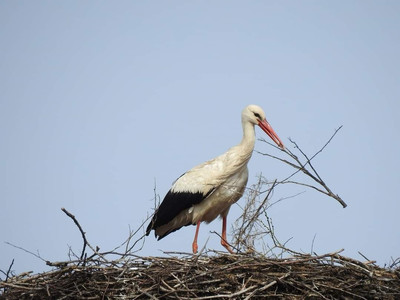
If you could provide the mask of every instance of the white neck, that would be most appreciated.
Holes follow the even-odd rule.
[[[243,122],[242,121],[243,133],[243,137],[240,144],[238,146],[242,148],[244,153],[249,153],[247,154],[251,156],[255,143],[255,129],[253,124],[247,121]]]

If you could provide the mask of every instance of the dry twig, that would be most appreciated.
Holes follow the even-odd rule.
[[[322,179],[314,167],[311,162],[317,155],[321,153],[332,140],[340,129],[343,127],[340,126],[322,147],[322,148],[309,158],[305,153],[298,145],[295,141],[289,139],[294,146],[306,160],[304,163],[291,151],[287,147],[283,150],[277,147],[271,143],[263,139],[260,140],[279,150],[289,156],[293,160],[290,161],[280,157],[266,153],[258,152],[263,155],[276,159],[296,169],[297,170],[284,179],[279,181],[278,180],[278,184],[283,184],[288,183],[300,185],[308,187],[316,190],[326,195],[335,199],[345,208],[347,205],[338,195],[333,193],[331,190]],[[318,184],[318,186],[312,185],[302,182],[290,180],[293,176],[301,171],[302,172]],[[307,169],[307,166],[309,166],[311,170]]]

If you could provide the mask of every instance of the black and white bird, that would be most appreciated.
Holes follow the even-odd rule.
[[[179,177],[174,183],[155,213],[146,231],[147,236],[153,229],[159,240],[184,226],[197,225],[194,240],[192,244],[193,254],[198,252],[197,238],[201,221],[209,223],[219,216],[222,218],[222,233],[221,244],[232,254],[232,250],[226,238],[226,221],[230,206],[239,200],[242,196],[248,180],[248,171],[247,164],[251,157],[255,143],[255,125],[259,126],[280,148],[284,149],[283,143],[266,120],[265,114],[261,107],[254,105],[249,105],[242,112],[243,137],[240,143],[221,155],[213,159],[196,166]]]

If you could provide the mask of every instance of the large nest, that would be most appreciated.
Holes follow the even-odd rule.
[[[268,258],[251,254],[233,255],[220,254],[212,255],[169,257],[134,257],[113,261],[107,264],[92,260],[85,263],[60,263],[58,268],[52,271],[35,275],[23,274],[9,278],[5,281],[0,282],[0,299],[117,299],[156,299],[160,298],[181,299],[220,299],[231,298],[248,299],[254,297],[264,297],[294,299],[312,298],[325,299],[400,299],[400,269],[387,269],[341,256],[338,252],[319,256],[299,255],[287,259]]]

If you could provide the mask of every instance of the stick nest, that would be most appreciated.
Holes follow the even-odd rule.
[[[287,259],[269,258],[249,254],[233,255],[220,254],[212,255],[169,257],[132,257],[113,261],[107,264],[94,260],[85,262],[85,264],[67,262],[59,263],[59,267],[51,271],[34,275],[27,273],[12,277],[0,282],[0,299],[142,299],[225,299],[229,298],[244,299],[263,297],[294,299],[400,299],[400,269],[387,269],[342,256],[337,252],[319,256],[299,255]]]

